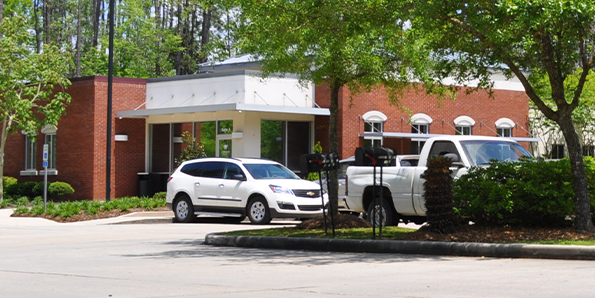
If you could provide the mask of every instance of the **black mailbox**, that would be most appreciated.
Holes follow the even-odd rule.
[[[355,151],[355,166],[394,166],[396,163],[396,150],[392,148],[380,147],[368,148],[370,147],[358,147]]]
[[[339,158],[337,152],[331,152],[327,153],[321,153],[307,154],[303,154],[300,159],[300,168],[302,173],[307,174],[312,172],[316,172],[327,171],[339,168]]]

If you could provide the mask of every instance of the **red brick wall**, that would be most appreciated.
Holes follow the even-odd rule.
[[[527,129],[528,125],[528,99],[525,93],[521,91],[494,90],[494,97],[490,98],[485,91],[474,92],[467,95],[464,88],[460,91],[455,100],[445,100],[439,101],[433,96],[428,95],[424,92],[408,92],[400,99],[400,106],[390,104],[387,94],[383,88],[378,88],[371,91],[359,94],[351,94],[347,88],[342,88],[339,98],[339,149],[341,157],[345,158],[353,155],[356,148],[361,145],[361,139],[357,136],[364,131],[364,121],[360,118],[366,112],[376,110],[385,114],[388,118],[384,125],[384,132],[396,132],[411,133],[411,127],[409,117],[417,113],[425,113],[434,120],[430,126],[430,133],[441,134],[455,134],[453,119],[464,115],[472,118],[477,122],[473,127],[473,135],[479,135],[496,136],[495,121],[504,117],[509,118],[518,124],[512,131],[514,137],[527,137],[528,133],[520,127]],[[385,146],[394,147],[399,154],[410,154],[410,142],[396,139],[384,138]],[[330,90],[326,85],[316,86],[316,102],[323,107],[330,107]],[[319,121],[321,117],[316,117],[316,140],[328,140],[328,135],[318,126],[327,126],[328,121]]]
[[[57,176],[48,176],[48,181],[62,181],[71,184],[75,190],[75,199],[105,199],[106,179],[107,77],[85,77],[72,80],[72,84],[67,90],[72,99],[66,110],[66,115],[62,116],[58,124],[56,158]],[[134,79],[114,78],[112,98],[112,127],[111,198],[137,194],[137,172],[144,172],[145,149],[145,119],[115,119],[116,111],[133,109],[145,101],[146,80]],[[19,172],[24,169],[24,136],[19,133],[9,136],[5,150],[6,157],[4,175],[15,177],[20,181],[43,181],[43,176],[21,177]],[[37,170],[42,170],[42,148],[44,141],[44,135],[40,133],[37,139]],[[116,133],[128,135],[128,142],[114,142],[113,137]]]

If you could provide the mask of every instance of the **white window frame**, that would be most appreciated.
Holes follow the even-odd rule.
[[[360,117],[364,120],[364,144],[369,142],[370,147],[381,147],[383,144],[383,139],[384,123],[388,118],[385,114],[379,111],[368,111]]]
[[[20,171],[20,176],[34,176],[38,174],[36,167],[37,144],[36,140],[37,136],[36,135],[30,136],[32,132],[21,132],[25,136],[24,157],[24,170]]]
[[[425,134],[430,134],[430,124],[434,121],[431,117],[426,114],[420,113],[411,116],[410,120],[412,129],[412,133]],[[413,137],[411,140],[412,144],[411,148],[414,154],[419,154],[425,144],[426,139],[424,138],[417,139]],[[415,151],[413,151],[414,146],[418,149]],[[416,146],[412,145],[415,143],[418,145]]]
[[[456,118],[453,121],[455,125],[456,135],[472,135],[472,128],[475,124],[475,122],[471,117],[467,116],[460,116]]]
[[[498,137],[512,137],[512,130],[515,126],[515,122],[508,118],[499,118],[495,123],[495,125],[497,129],[497,133]]]

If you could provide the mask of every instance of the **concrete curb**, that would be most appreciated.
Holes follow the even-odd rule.
[[[311,238],[268,237],[260,236],[225,236],[218,233],[211,233],[206,236],[204,243],[208,245],[236,247],[274,249],[342,252],[370,253],[388,253],[447,256],[462,256],[508,258],[570,259],[575,260],[595,260],[595,247],[591,246],[518,244],[499,244],[444,242],[420,241],[372,240],[333,239]]]

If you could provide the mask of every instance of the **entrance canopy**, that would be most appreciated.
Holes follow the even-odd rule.
[[[314,100],[314,85],[301,86],[297,78],[291,76],[272,78],[264,80],[259,76],[261,72],[252,70],[235,71],[153,79],[148,79],[145,103],[133,110],[118,111],[116,116],[126,118],[149,117],[155,115],[169,115],[206,112],[235,111],[282,113],[289,114],[321,115],[326,116],[330,115],[329,109],[319,107]]]

